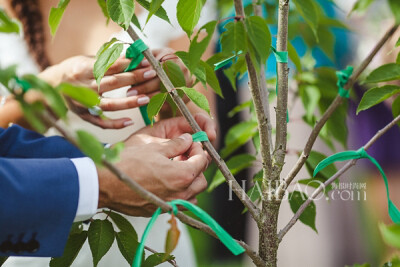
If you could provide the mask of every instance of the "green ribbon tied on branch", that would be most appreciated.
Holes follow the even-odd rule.
[[[187,209],[192,212],[212,229],[221,241],[234,255],[238,255],[244,252],[246,250],[236,242],[216,221],[209,215],[199,207],[187,201],[179,199],[177,199],[167,203],[172,206],[172,211],[176,216],[178,212],[177,204],[183,206]],[[137,249],[132,267],[141,267],[142,256],[146,240],[149,233],[156,220],[161,213],[162,212],[161,208],[158,208],[153,215],[150,220],[144,232],[140,243]]]
[[[125,70],[125,72],[131,71],[135,69],[140,63],[143,59],[144,57],[143,52],[149,48],[147,46],[140,38],[130,45],[130,46],[126,51],[125,57],[133,60],[131,62],[129,65]],[[149,125],[152,123],[149,117],[148,116],[147,109],[147,105],[145,105],[139,107],[142,117],[145,123],[145,125]]]
[[[214,66],[214,71],[216,71],[221,68],[224,67],[229,64],[232,60],[232,59],[237,58],[241,53],[242,55],[243,51],[239,51],[238,53],[230,57],[219,62],[214,64],[215,68]]]
[[[286,51],[278,51],[272,46],[271,45],[271,49],[275,57],[277,62],[282,63],[288,63],[288,52]],[[276,95],[278,95],[278,78],[277,76],[276,87]],[[286,116],[286,120],[288,124],[289,121],[289,112],[287,111]]]
[[[23,79],[21,79],[17,77],[13,78],[15,79],[15,83],[21,88],[24,93],[28,91],[28,90],[32,88],[31,84],[27,81]]]
[[[204,131],[200,131],[195,133],[192,135],[193,142],[198,142],[209,141],[207,134]]]
[[[400,212],[393,202],[391,200],[389,194],[389,190],[388,181],[386,176],[382,168],[378,162],[365,151],[364,147],[362,147],[356,151],[348,151],[340,152],[330,156],[319,163],[316,167],[313,174],[314,177],[320,171],[329,165],[337,161],[344,161],[352,159],[356,159],[367,158],[377,167],[383,178],[385,183],[388,202],[388,212],[390,217],[395,224],[400,224]]]
[[[338,79],[337,83],[338,89],[338,93],[341,97],[345,98],[349,98],[349,90],[344,89],[345,84],[347,83],[349,79],[353,72],[353,69],[355,69],[351,66],[347,66],[347,68],[343,70],[335,72]]]

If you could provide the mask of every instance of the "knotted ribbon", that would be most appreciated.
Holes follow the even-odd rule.
[[[349,90],[344,89],[345,84],[347,83],[349,79],[353,72],[353,67],[351,66],[347,66],[347,68],[343,70],[335,72],[338,79],[337,83],[338,89],[338,93],[341,97],[345,98],[349,98]]]
[[[234,255],[238,255],[244,252],[246,250],[241,246],[220,226],[213,218],[200,208],[193,204],[187,201],[179,199],[177,199],[167,203],[172,206],[172,211],[176,216],[178,212],[177,204],[183,206],[187,209],[192,212],[200,219],[212,229],[221,241]],[[141,267],[142,256],[146,240],[149,233],[156,220],[161,213],[162,212],[161,208],[158,208],[153,215],[148,224],[144,232],[140,243],[137,249],[132,267]],[[168,212],[171,213],[171,211]]]
[[[28,90],[32,88],[31,84],[27,81],[23,79],[21,79],[17,77],[13,78],[15,79],[15,83],[24,91],[22,92],[27,92]]]
[[[389,190],[388,181],[386,176],[382,168],[378,162],[365,151],[364,147],[362,147],[356,151],[348,151],[340,152],[330,156],[319,163],[314,170],[313,177],[320,171],[329,165],[337,161],[343,161],[352,159],[356,159],[367,158],[377,167],[383,178],[385,183],[388,202],[388,212],[390,217],[395,224],[400,224],[400,212],[393,202],[391,200],[389,194]]]
[[[193,142],[200,142],[207,141],[209,140],[207,135],[204,131],[200,131],[195,133],[192,135]]]
[[[126,55],[125,53],[126,58],[132,59],[131,63],[129,65],[125,70],[125,72],[131,71],[135,69],[140,63],[143,59],[144,57],[143,52],[149,48],[147,46],[140,38],[130,45],[130,46],[126,51]],[[148,116],[147,109],[147,105],[145,105],[139,107],[142,117],[145,123],[145,125],[149,125],[152,123]]]

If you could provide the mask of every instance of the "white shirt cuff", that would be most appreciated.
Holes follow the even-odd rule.
[[[78,174],[79,180],[79,197],[77,210],[74,222],[87,220],[94,216],[97,211],[99,194],[99,187],[98,176],[96,167],[94,163],[91,159],[87,157],[81,158],[75,158],[71,159],[72,163],[74,164]]]

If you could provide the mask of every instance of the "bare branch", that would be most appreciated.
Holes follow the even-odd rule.
[[[232,185],[232,190],[246,207],[247,207],[250,213],[255,220],[258,220],[259,214],[259,210],[256,206],[250,199],[245,192],[240,186],[230,171],[226,164],[209,141],[205,141],[207,142],[203,142],[203,146],[212,158],[229,184]],[[194,132],[202,131],[195,120],[183,101],[179,96],[174,87],[172,83],[157,60],[149,50],[142,52],[146,58],[149,62],[166,88],[168,92],[178,107],[182,114],[186,119]],[[130,26],[127,32],[134,41],[138,40],[139,38],[134,29]]]
[[[279,233],[278,238],[280,242],[284,236],[291,228],[297,221],[301,215],[305,210],[311,203],[326,187],[332,183],[353,166],[354,166],[359,159],[353,159],[344,166],[336,173],[313,192],[312,194],[300,207],[289,222]],[[379,138],[400,121],[400,115],[399,115],[387,125],[376,133],[364,146],[365,151],[366,150],[371,147],[372,144],[376,142]]]
[[[296,163],[287,176],[281,184],[276,193],[279,194],[279,198],[282,198],[285,193],[286,189],[290,184],[296,176],[303,166],[306,161],[319,134],[322,128],[337,108],[342,104],[344,99],[338,95],[331,104],[314,127],[308,139],[304,149]],[[390,38],[392,36],[399,26],[394,24],[384,35],[366,58],[355,71],[350,78],[344,87],[347,90],[351,89],[356,81],[382,47]]]

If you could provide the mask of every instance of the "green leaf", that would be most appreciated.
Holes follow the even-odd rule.
[[[131,21],[132,17],[134,14],[134,2],[136,1],[128,0],[107,0],[107,9],[111,19],[119,25],[126,30],[127,30]]]
[[[395,248],[400,249],[400,225],[395,225],[397,224],[391,225],[385,225],[382,223],[380,223],[379,226],[380,231],[384,241],[389,245]]]
[[[137,247],[138,247],[139,243],[137,240],[132,238],[131,234],[130,234],[123,231],[116,233],[116,238],[118,247],[120,251],[123,256],[127,261],[129,265],[131,265],[134,259]]]
[[[46,99],[46,103],[50,106],[53,112],[60,118],[65,118],[68,110],[61,95],[60,95],[58,91],[51,86],[46,82],[40,79],[37,76],[29,74],[22,76],[23,80],[27,81],[32,87],[33,88],[39,91],[44,95]]]
[[[289,42],[288,43],[288,55],[290,59],[294,64],[295,65],[298,72],[301,72],[302,70],[300,58],[296,50],[293,45]]]
[[[225,25],[226,32],[225,30],[221,35],[221,39],[222,52],[226,55],[232,56],[230,55],[235,54],[236,54],[240,51],[242,51],[244,55],[247,51],[247,39],[243,37],[246,36],[246,32],[243,23],[240,21],[236,22],[231,22]]]
[[[163,68],[167,75],[176,89],[178,87],[186,86],[186,80],[183,72],[179,65],[172,61],[167,61],[163,62]],[[165,92],[167,92],[163,84],[162,86],[165,90]]]
[[[318,38],[317,33],[318,25],[319,21],[318,10],[315,5],[316,5],[313,0],[293,0],[297,10],[311,28],[316,38]]]
[[[210,41],[213,36],[217,21],[211,21],[201,27],[191,42],[188,55],[190,69],[195,69],[199,62],[203,54],[206,50],[208,46]],[[207,34],[206,37],[202,35]],[[198,40],[201,39],[200,41]]]
[[[174,260],[174,256],[170,255],[169,256],[164,253],[155,253],[151,255],[144,261],[142,266],[145,267],[153,267],[158,265],[169,260]]]
[[[213,89],[213,91],[221,97],[223,98],[222,91],[217,77],[212,67],[207,63],[203,61],[200,61],[200,65],[204,68],[206,75],[206,81],[209,86]]]
[[[398,53],[396,60],[396,64],[400,64],[400,53]]]
[[[70,1],[71,0],[60,0],[58,4],[57,8],[52,7],[50,11],[48,22],[50,27],[52,36],[54,36],[57,30],[63,16],[64,12]]]
[[[235,156],[234,156],[226,162],[227,165],[233,175],[234,175],[247,168],[251,167],[256,158],[255,156],[248,154],[240,154]],[[208,189],[209,193],[210,192],[225,181],[225,179],[223,175],[219,169],[214,176],[212,181]]]
[[[231,154],[237,149],[246,143],[257,133],[258,127],[257,122],[253,121],[246,121],[235,125],[231,127],[225,137],[225,147],[221,151],[220,155],[224,158],[228,157]]]
[[[134,240],[138,240],[138,237],[136,232],[134,228],[130,222],[123,216],[118,213],[111,211],[108,213],[107,211],[107,213],[112,220],[117,226],[120,230],[121,231],[130,236],[130,238]]]
[[[136,15],[134,14],[132,17],[132,18],[131,22],[139,29],[142,31],[142,28],[138,19]]]
[[[334,18],[329,18],[324,16],[319,18],[319,25],[323,26],[327,26],[329,27],[342,29],[349,30],[348,26],[339,20]]]
[[[241,111],[247,108],[251,108],[250,107],[252,104],[252,100],[247,100],[249,101],[246,101],[240,104],[235,107],[230,111],[229,112],[227,115],[230,119],[231,118]]]
[[[370,6],[374,0],[358,0],[353,6],[353,7],[349,15],[354,11],[360,12],[364,12]]]
[[[3,70],[0,65],[0,69],[0,83],[4,85],[9,91],[10,89],[8,88],[9,86],[10,79],[14,81],[14,77],[15,78],[17,74],[16,73],[17,66],[16,65],[12,65],[4,69]]]
[[[365,81],[365,83],[375,83],[387,81],[391,81],[400,79],[400,65],[398,65],[394,63],[390,63],[379,67],[371,72],[368,76]]]
[[[384,85],[386,86],[372,88],[365,93],[362,98],[357,109],[357,114],[361,111],[368,109],[382,102],[392,96],[400,92],[400,87],[395,85]]]
[[[400,96],[398,97],[393,101],[392,106],[392,110],[393,118],[395,118],[400,115]],[[400,128],[400,122],[397,123]]]
[[[148,16],[146,20],[146,25],[147,23],[152,16],[159,10],[161,6],[164,1],[165,0],[152,0],[150,4],[149,12]]]
[[[314,202],[312,201],[310,205],[306,208],[299,218],[301,222],[310,227],[317,233],[319,233],[318,232],[315,225],[316,211],[316,207]],[[308,196],[304,193],[297,191],[293,191],[295,192],[290,192],[288,197],[291,209],[295,213],[308,198]]]
[[[334,62],[335,58],[334,51],[335,41],[335,37],[333,33],[326,27],[319,27],[317,32],[319,43],[318,43],[320,48],[330,60]]]
[[[71,227],[70,232],[69,234],[71,235],[75,234],[79,234],[83,232],[84,228],[83,230],[83,222],[74,222]]]
[[[245,22],[247,30],[247,35],[257,54],[260,60],[263,65],[266,61],[270,52],[271,40],[271,35],[268,27],[265,20],[258,16],[246,17]]]
[[[97,2],[102,11],[103,14],[107,20],[106,24],[107,23],[108,25],[110,18],[110,16],[107,9],[106,0],[97,0]]]
[[[47,128],[43,123],[36,115],[36,114],[41,112],[45,109],[44,105],[40,102],[36,102],[32,104],[28,104],[25,102],[20,102],[21,107],[24,114],[24,117],[28,122],[36,131],[40,133],[44,133],[47,129]]]
[[[89,133],[82,130],[78,130],[76,133],[77,135],[79,147],[82,151],[82,152],[88,156],[97,164],[101,164],[102,160],[102,156],[104,151],[104,147],[103,146],[94,136]]]
[[[313,177],[315,178],[303,179],[298,181],[299,184],[304,184],[304,185],[312,187],[317,189],[318,188],[322,185],[323,185],[326,180],[325,179],[317,178]],[[324,188],[323,191],[326,196],[328,196],[328,193],[333,189],[332,185],[322,187]]]
[[[98,59],[101,54],[105,51],[113,44],[118,41],[115,37],[113,38],[109,41],[103,44],[97,52],[95,58]],[[101,1],[103,0],[99,0]]]
[[[370,264],[366,263],[364,264],[355,264],[351,266],[347,265],[344,267],[371,267]],[[393,267],[395,266],[390,266]]]
[[[260,151],[260,145],[261,147],[260,140],[260,136],[258,131],[255,136],[254,136],[252,140],[253,142],[254,148],[255,146],[256,153],[259,153]]]
[[[1,267],[4,263],[8,258],[9,257],[0,256],[0,265]]]
[[[0,9],[0,32],[9,33],[15,33],[19,34],[20,32],[20,26],[16,20],[10,18],[5,11],[1,8]]]
[[[74,234],[70,235],[66,244],[62,257],[56,258],[52,258],[50,262],[50,267],[67,267],[71,266],[71,265],[77,256],[82,247],[86,240],[87,236],[87,231],[82,231],[82,232],[78,234]]]
[[[179,0],[178,4],[177,5],[177,18],[178,22],[184,31],[185,31],[189,38],[192,34],[194,28],[197,24],[199,20],[201,12],[204,2],[203,0]]]
[[[100,102],[98,94],[91,89],[86,87],[77,86],[65,83],[61,83],[56,89],[60,91],[62,94],[66,95],[82,104],[83,105],[87,107],[92,107],[99,104]]]
[[[153,119],[159,112],[165,101],[167,97],[168,93],[161,93],[154,95],[150,100],[150,101],[147,107],[147,112],[150,120],[153,121]]]
[[[119,156],[120,154],[123,150],[125,146],[126,145],[122,142],[119,142],[115,144],[110,148],[105,148],[104,151],[105,159],[110,162],[114,163],[120,161],[120,157]]]
[[[400,22],[400,2],[397,0],[388,0],[390,6],[390,10],[391,10],[395,18],[396,23],[399,24]]]
[[[96,267],[103,256],[107,253],[111,246],[114,241],[114,230],[111,222],[107,220],[95,220],[91,222],[88,231],[88,238],[89,244],[92,254],[94,266]]]
[[[207,99],[203,94],[199,92],[195,89],[186,87],[181,87],[178,89],[182,89],[191,101],[199,107],[204,110],[209,114],[210,114],[210,109],[209,104]]]
[[[167,13],[163,7],[161,5],[157,11],[153,14],[160,18],[169,23],[170,23],[170,21],[168,17]],[[146,0],[136,0],[142,7],[149,11],[150,11],[150,3]]]
[[[123,44],[119,43],[107,48],[100,53],[99,53],[96,61],[94,65],[93,73],[97,83],[99,87],[100,86],[100,82],[103,77],[107,71],[114,63],[119,57],[120,56],[123,49]]]

